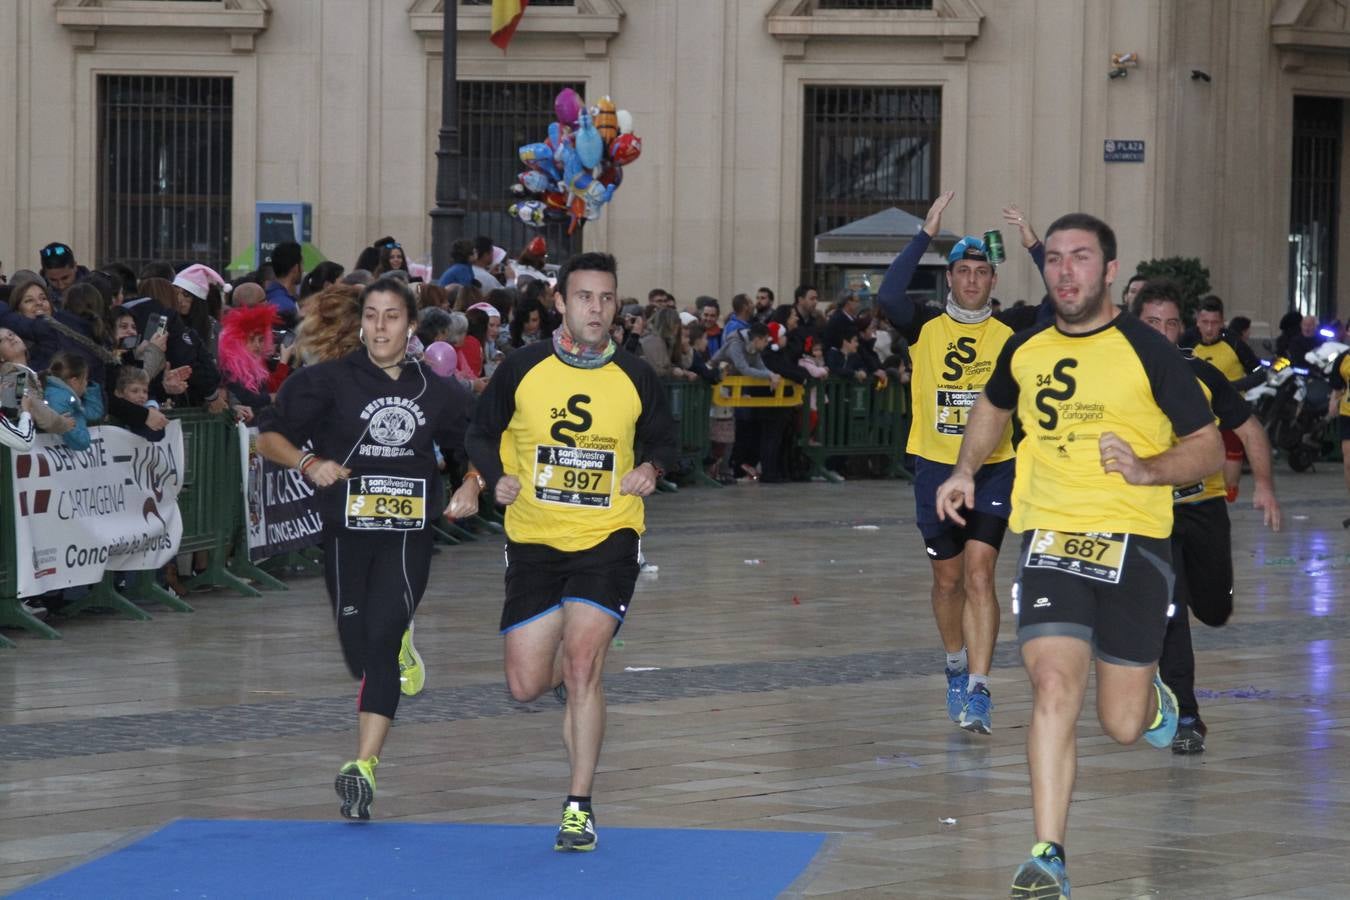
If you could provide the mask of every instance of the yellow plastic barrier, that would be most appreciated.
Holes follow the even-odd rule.
[[[745,408],[797,407],[803,405],[804,391],[802,385],[784,378],[780,379],[776,389],[771,389],[768,379],[749,376],[726,376],[713,389],[712,404],[722,407]],[[755,393],[746,393],[751,389]]]

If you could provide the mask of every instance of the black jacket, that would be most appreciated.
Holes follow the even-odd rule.
[[[166,368],[176,368],[186,365],[192,368],[188,383],[187,399],[190,404],[201,405],[220,388],[220,376],[213,358],[212,348],[207,347],[204,339],[184,323],[176,311],[165,309],[150,297],[141,297],[123,303],[122,308],[130,311],[136,324],[138,332],[145,340],[152,336],[144,333],[151,314],[165,315],[168,329],[168,343],[166,351]],[[162,390],[158,390],[161,376],[152,385],[152,393],[162,397]]]
[[[320,457],[338,462],[352,470],[349,480],[318,491],[321,515],[327,532],[340,532],[344,529],[347,485],[364,476],[393,476],[427,480],[427,525],[438,516],[446,503],[433,446],[439,446],[447,459],[464,460],[464,444],[473,398],[455,379],[442,379],[420,362],[405,364],[395,380],[372,363],[363,347],[342,358],[299,369],[284,382],[274,404],[261,411],[257,421],[260,432],[278,432],[298,448],[309,442]]]

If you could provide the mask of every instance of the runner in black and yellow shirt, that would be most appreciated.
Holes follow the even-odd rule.
[[[939,513],[958,522],[975,500],[975,473],[1000,444],[1015,410],[1026,433],[1017,450],[1010,529],[1024,533],[1019,578],[1013,594],[1023,661],[1033,686],[1033,709],[1027,744],[1037,845],[1014,877],[1011,897],[1060,897],[1068,894],[1063,845],[1076,767],[1075,728],[1095,652],[1098,716],[1107,735],[1124,744],[1143,736],[1154,746],[1168,747],[1177,727],[1176,699],[1156,675],[1171,597],[1172,486],[1200,479],[1222,466],[1222,443],[1198,383],[1172,344],[1131,316],[1118,316],[1107,289],[1117,271],[1115,235],[1105,223],[1084,213],[1063,216],[1047,230],[1044,276],[1055,306],[1055,323],[1009,338],[970,418],[953,475],[936,491]]]
[[[1196,315],[1196,327],[1191,331],[1184,333],[1179,342],[1183,348],[1191,348],[1196,357],[1209,363],[1221,372],[1239,392],[1243,392],[1266,381],[1258,359],[1247,344],[1230,336],[1225,330],[1224,307],[1222,300],[1218,296],[1210,295],[1201,299]],[[1232,430],[1221,430],[1225,446],[1224,480],[1228,502],[1236,502],[1243,468],[1244,444]]]
[[[1334,363],[1331,375],[1332,396],[1329,402],[1328,417],[1337,416],[1343,461],[1343,474],[1347,489],[1350,489],[1350,391],[1346,390],[1350,382],[1350,352],[1342,354]],[[1350,527],[1350,519],[1345,519],[1342,526]]]
[[[1159,667],[1163,680],[1178,698],[1179,724],[1171,746],[1174,753],[1186,755],[1204,752],[1207,728],[1201,718],[1194,688],[1195,661],[1189,626],[1189,607],[1203,623],[1215,627],[1223,625],[1232,613],[1234,584],[1230,524],[1223,473],[1217,471],[1203,480],[1174,487],[1173,566],[1176,575],[1174,609],[1169,621]],[[1240,440],[1251,462],[1255,484],[1253,506],[1261,510],[1267,526],[1278,532],[1282,515],[1274,493],[1271,449],[1263,427],[1223,372],[1184,349],[1183,354],[1200,383],[1221,430],[1228,429]],[[1182,332],[1180,289],[1171,282],[1159,280],[1142,283],[1131,305],[1132,314],[1176,344]]]
[[[554,849],[586,852],[597,846],[591,791],[604,733],[605,707],[601,676],[606,651],[627,613],[639,571],[639,537],[644,529],[643,499],[654,490],[659,475],[674,464],[675,433],[662,384],[647,363],[617,347],[609,337],[617,306],[616,262],[609,254],[586,253],[569,260],[560,271],[554,301],[563,321],[552,339],[517,350],[497,369],[479,402],[467,440],[470,456],[507,509],[506,600],[501,620],[508,687],[517,700],[529,702],[561,683],[567,688],[563,735],[571,769],[570,787]]]
[[[975,501],[961,526],[938,518],[935,488],[947,478],[956,459],[969,411],[991,374],[1000,351],[1016,328],[1034,324],[1036,308],[1016,308],[995,316],[989,297],[998,279],[984,243],[971,235],[960,240],[948,254],[947,299],[944,308],[917,306],[906,292],[930,241],[941,231],[941,216],[955,195],[946,191],[932,204],[923,226],[888,269],[877,299],[890,322],[910,341],[913,364],[911,391],[913,416],[906,451],[914,456],[916,519],[932,569],[931,603],[946,656],[948,717],[970,732],[990,734],[993,703],[988,682],[999,625],[999,607],[995,596],[994,571],[1007,523],[1014,470],[1010,427],[976,476]],[[1022,232],[1023,244],[1035,258],[1042,246],[1019,212],[1012,208],[1004,213]]]

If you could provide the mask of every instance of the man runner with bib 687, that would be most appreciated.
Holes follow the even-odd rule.
[[[1171,560],[1172,486],[1200,480],[1223,465],[1223,444],[1198,381],[1172,343],[1133,316],[1118,314],[1108,291],[1118,269],[1115,234],[1103,221],[1079,212],[1058,218],[1047,230],[1044,276],[1055,307],[1055,321],[1009,338],[972,413],[952,476],[936,490],[940,515],[958,522],[975,498],[975,472],[1000,443],[1014,411],[1026,432],[1017,450],[1010,529],[1024,534],[1013,600],[1023,661],[1034,690],[1027,744],[1036,844],[1012,882],[1011,897],[1026,900],[1069,897],[1065,844],[1068,812],[1076,773],[1076,728],[1094,655],[1098,717],[1107,735],[1126,745],[1142,736],[1155,747],[1169,748],[1178,724],[1177,700],[1157,675],[1174,580]]]

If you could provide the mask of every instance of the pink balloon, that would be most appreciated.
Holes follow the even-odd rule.
[[[457,366],[457,352],[453,346],[442,341],[437,341],[425,349],[425,359],[432,370],[438,375],[444,377],[449,377],[454,374]]]
[[[560,91],[555,100],[555,116],[558,122],[564,125],[570,126],[575,124],[583,106],[582,99],[573,88],[568,87]]]

